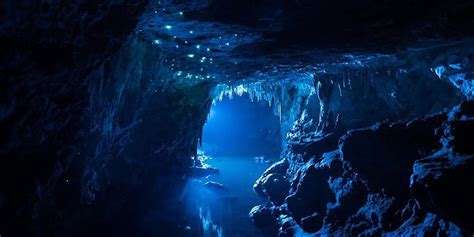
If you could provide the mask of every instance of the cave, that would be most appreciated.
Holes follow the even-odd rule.
[[[5,0],[0,3],[0,134],[0,237],[19,236],[160,236],[196,237],[249,236],[261,237],[350,236],[472,236],[474,232],[474,195],[469,191],[474,185],[474,24],[474,3],[469,0],[396,0],[379,1],[317,0],[98,0],[58,1]]]

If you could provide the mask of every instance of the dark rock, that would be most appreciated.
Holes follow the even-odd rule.
[[[108,63],[127,42],[148,2],[144,0],[104,0],[94,1],[82,0],[65,2],[54,0],[49,2],[26,1],[1,1],[0,6],[0,52],[0,65],[2,102],[0,115],[1,139],[0,184],[4,197],[4,207],[0,212],[0,227],[2,235],[21,236],[40,235],[44,236],[59,235],[55,230],[70,227],[61,224],[77,217],[79,212],[86,214],[85,209],[99,210],[83,204],[83,196],[104,197],[89,191],[102,188],[105,183],[88,185],[90,179],[106,181],[96,175],[99,169],[107,165],[107,157],[120,152],[113,149],[108,150],[107,155],[94,157],[88,151],[97,151],[110,145],[95,140],[94,130],[102,125],[95,122],[102,112],[107,114],[110,124],[112,120],[122,129],[122,136],[114,136],[113,131],[108,130],[107,135],[109,141],[123,146],[125,138],[130,132],[127,124],[113,116],[109,109],[116,103],[108,103],[98,114],[88,106],[93,104],[98,106],[102,103],[92,93],[95,83],[104,85],[104,77],[109,81],[115,81],[108,71]],[[64,178],[82,181],[65,184]],[[116,195],[114,201],[121,202],[122,196]],[[89,141],[95,145],[89,147],[84,146]],[[86,168],[88,160],[94,164]],[[104,89],[104,95],[112,92]]]
[[[349,172],[345,171],[345,166],[337,151],[330,153],[325,153],[319,162],[312,161],[308,162],[301,171],[301,175],[299,179],[294,182],[298,182],[296,190],[287,197],[288,210],[297,223],[300,224],[304,231],[310,232],[314,232],[321,228],[326,221],[336,226],[345,223],[346,219],[362,206],[366,198],[366,187],[356,175]]]
[[[349,217],[356,213],[359,208],[364,205],[367,199],[367,187],[357,175],[352,174],[335,178],[331,177],[328,181],[330,188],[335,195],[336,199],[335,203],[328,203],[326,212],[325,223],[334,226],[343,226]]]
[[[279,186],[279,191],[275,193],[279,196],[284,195],[285,191],[287,193],[289,189],[285,190],[287,191],[283,190],[286,180],[284,177],[286,174],[288,167],[288,163],[286,159],[283,159],[273,164],[256,180],[254,185],[253,186],[253,190],[261,197],[265,198],[269,198],[268,193],[272,194],[273,195],[272,191],[268,190],[268,192],[267,193],[265,189],[266,189],[264,184],[268,182],[268,176],[274,174],[279,178],[278,182],[282,185],[276,185]],[[268,188],[271,184],[267,184]],[[279,198],[276,199],[279,200]]]
[[[289,183],[283,175],[277,173],[273,173],[266,176],[265,177],[262,181],[263,192],[274,205],[281,205],[285,199],[288,194],[288,192],[290,188]]]
[[[385,233],[386,236],[464,236],[466,235],[461,229],[451,222],[447,222],[443,220],[437,216],[431,213],[427,213],[419,218],[411,218],[405,222],[398,228],[394,231]]]
[[[206,177],[204,176],[219,174],[219,170],[217,168],[209,167],[191,167],[190,170],[189,175],[192,177]]]
[[[395,204],[394,198],[389,197],[379,194],[372,194],[367,197],[367,203],[358,210],[355,215],[349,218],[348,222],[345,226],[345,232],[352,235],[356,235],[360,234],[369,229],[373,231],[378,230],[378,231],[387,230],[391,228],[390,226],[392,223],[391,219],[397,209],[394,208]]]
[[[457,224],[463,228],[474,231],[474,223],[472,217],[472,213],[474,213],[474,193],[469,191],[470,187],[474,187],[474,156],[458,157],[454,157],[447,154],[442,154],[418,160],[413,167],[413,174],[411,177],[411,183],[410,187],[414,197],[422,207],[444,218]]]
[[[323,225],[324,213],[313,213],[313,214],[302,218],[301,221],[301,226],[304,230],[308,232],[313,233],[320,229]]]
[[[408,123],[382,123],[368,129],[352,130],[348,134],[341,138],[340,145],[343,155],[343,159],[349,161],[354,170],[363,178],[369,181],[368,185],[372,192],[379,192],[382,190],[387,193],[396,197],[407,200],[410,194],[407,188],[409,185],[409,177],[411,173],[411,168],[415,160],[419,159],[441,147],[438,136],[435,133],[435,129],[441,127],[442,122],[446,120],[447,116],[443,114],[438,115],[419,120],[415,120]]]
[[[467,100],[469,101],[465,101],[461,102],[461,104],[453,108],[449,114],[449,120],[465,120],[465,119],[474,117],[474,100]]]
[[[443,147],[433,155],[416,161],[413,167],[413,173],[411,177],[410,189],[413,195],[422,208],[458,225],[463,228],[472,232],[474,231],[474,223],[470,217],[474,211],[474,194],[471,192],[466,192],[467,187],[474,187],[474,149],[472,145],[472,134],[474,134],[473,101],[467,101],[454,108],[449,114],[449,119],[443,124],[444,134],[441,139],[443,143]]]
[[[474,154],[474,147],[472,138],[472,134],[474,134],[474,119],[470,120],[464,121],[449,121],[446,126],[449,126],[450,130],[450,134],[452,138],[448,145],[453,148],[453,152],[458,155],[470,154]]]
[[[332,152],[324,153],[321,158],[313,157],[301,165],[293,176],[290,193],[281,207],[286,207],[291,221],[285,223],[289,226],[279,230],[282,234],[286,233],[295,234],[299,226],[306,232],[324,235],[376,236],[385,235],[434,235],[459,235],[463,230],[472,231],[472,222],[468,216],[474,212],[472,202],[474,196],[464,192],[466,188],[474,185],[472,176],[474,165],[470,143],[472,130],[470,103],[464,102],[448,114],[439,114],[406,122],[382,123],[367,129],[352,130],[339,141],[339,149]],[[321,151],[299,143],[290,145],[292,149],[289,155],[290,169],[298,160],[292,158],[307,152],[307,158]]]
[[[264,227],[276,223],[274,215],[272,213],[272,209],[268,207],[261,205],[253,207],[249,214],[249,216],[257,227]]]
[[[337,149],[338,141],[341,135],[342,134],[336,133],[330,133],[320,137],[312,138],[296,143],[289,143],[290,149],[293,153],[298,153],[303,154],[303,161],[307,162],[311,157],[319,158],[323,153],[331,151]]]
[[[204,186],[205,187],[211,190],[216,191],[223,191],[225,190],[225,186],[222,184],[217,182],[211,181],[209,181],[205,183]]]

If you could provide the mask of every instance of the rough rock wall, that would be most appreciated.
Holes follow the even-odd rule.
[[[456,120],[469,120],[472,112],[471,103],[464,103],[450,113],[432,114],[451,108],[462,100],[470,98],[471,85],[472,47],[462,42],[445,47],[424,49],[398,55],[393,59],[357,69],[347,67],[334,74],[321,73],[315,75],[314,84],[318,98],[296,112],[304,111],[288,134],[288,148],[283,160],[270,167],[256,182],[254,188],[257,194],[268,199],[267,203],[254,208],[250,215],[257,225],[272,224],[279,226],[283,236],[304,231],[315,234],[373,235],[422,234],[441,233],[454,236],[470,232],[472,223],[464,221],[468,212],[473,212],[466,198],[457,207],[441,190],[446,188],[454,193],[472,184],[472,175],[466,174],[472,169],[468,158],[470,153],[450,153],[453,147],[465,151],[470,151],[464,144],[470,137],[470,122]],[[358,129],[380,121],[405,119],[401,122],[382,122],[370,128]],[[423,185],[431,182],[437,187],[432,190]],[[430,113],[428,118],[410,120]],[[449,135],[456,130],[457,137]],[[422,180],[423,184],[417,184],[416,179]],[[447,211],[451,206],[456,211]],[[452,169],[460,174],[455,176]],[[462,114],[454,118],[452,114]],[[312,110],[311,114],[304,110]]]
[[[1,82],[1,146],[0,153],[2,157],[0,167],[0,223],[3,234],[8,235],[30,234],[35,230],[45,234],[50,225],[58,221],[55,217],[63,215],[60,210],[49,210],[49,197],[54,196],[63,201],[69,199],[78,207],[81,190],[80,179],[84,165],[84,148],[89,132],[85,125],[89,96],[90,74],[102,67],[104,62],[122,46],[132,31],[147,1],[108,0],[101,1],[14,1],[7,0],[0,3],[0,48],[2,55],[0,60]],[[32,220],[37,220],[43,215],[53,217],[44,225],[32,225]],[[69,204],[57,202],[58,207]],[[64,176],[67,171],[70,176]],[[71,184],[65,188],[65,183]]]
[[[350,131],[340,139],[338,148],[333,151],[328,150],[320,156],[313,156],[299,169],[290,181],[289,190],[282,189],[275,193],[270,191],[277,190],[271,186],[284,187],[286,182],[283,176],[287,175],[286,168],[280,169],[272,168],[264,174],[268,177],[280,175],[279,179],[268,178],[255,187],[271,200],[286,195],[285,202],[276,203],[272,206],[261,206],[250,214],[257,223],[262,223],[262,219],[268,219],[266,223],[278,223],[270,221],[274,217],[279,223],[281,236],[291,236],[300,230],[317,235],[323,234],[375,236],[384,235],[437,235],[458,236],[471,233],[474,223],[466,216],[473,211],[470,194],[460,192],[473,185],[472,168],[472,149],[467,148],[467,141],[472,139],[472,127],[473,101],[468,101],[454,108],[449,114],[445,113],[411,121],[392,123],[386,122],[369,128]],[[281,161],[279,167],[287,161]]]

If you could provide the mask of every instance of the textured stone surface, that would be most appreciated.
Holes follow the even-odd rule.
[[[33,231],[47,235],[51,229],[57,228],[53,224],[63,220],[70,207],[78,208],[83,188],[81,181],[85,159],[84,140],[87,136],[88,131],[83,129],[86,121],[91,73],[99,69],[110,56],[119,50],[133,30],[146,5],[146,1],[108,0],[104,1],[6,1],[0,3],[0,49],[2,53],[0,60],[2,102],[0,120],[1,139],[0,184],[2,192],[2,207],[0,211],[0,228],[3,235],[31,235]],[[37,224],[34,228],[33,221]]]
[[[472,154],[467,141],[472,139],[472,133],[462,131],[470,131],[472,113],[471,102],[467,101],[448,112],[406,122],[382,123],[366,129],[351,130],[339,140],[339,149],[325,153],[319,158],[313,158],[303,163],[294,175],[290,191],[283,207],[288,213],[289,221],[280,222],[282,236],[298,232],[298,228],[315,235],[387,236],[408,235],[437,235],[457,236],[472,232],[472,223],[468,216],[473,212],[471,201],[474,197],[465,191],[473,185],[473,170]],[[321,150],[312,150],[301,148],[292,152],[320,154]]]

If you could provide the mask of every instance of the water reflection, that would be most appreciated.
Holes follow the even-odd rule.
[[[248,214],[252,207],[259,204],[263,201],[259,199],[253,191],[252,188],[254,182],[264,170],[268,168],[270,164],[251,157],[218,157],[206,161],[206,163],[221,170],[219,174],[198,179],[190,180],[183,195],[185,202],[188,217],[195,217],[190,219],[199,220],[199,223],[193,223],[193,226],[199,226],[201,235],[195,236],[214,237],[228,236],[235,237],[253,237],[276,236],[272,229],[258,229],[252,224]],[[210,180],[219,184],[223,184],[223,187],[216,185],[206,185]]]
[[[216,235],[218,237],[223,237],[223,228],[213,223],[210,213],[210,210],[207,206],[205,214],[203,212],[203,207],[199,207],[199,215],[201,222],[202,220],[202,225],[204,237],[211,237]]]

